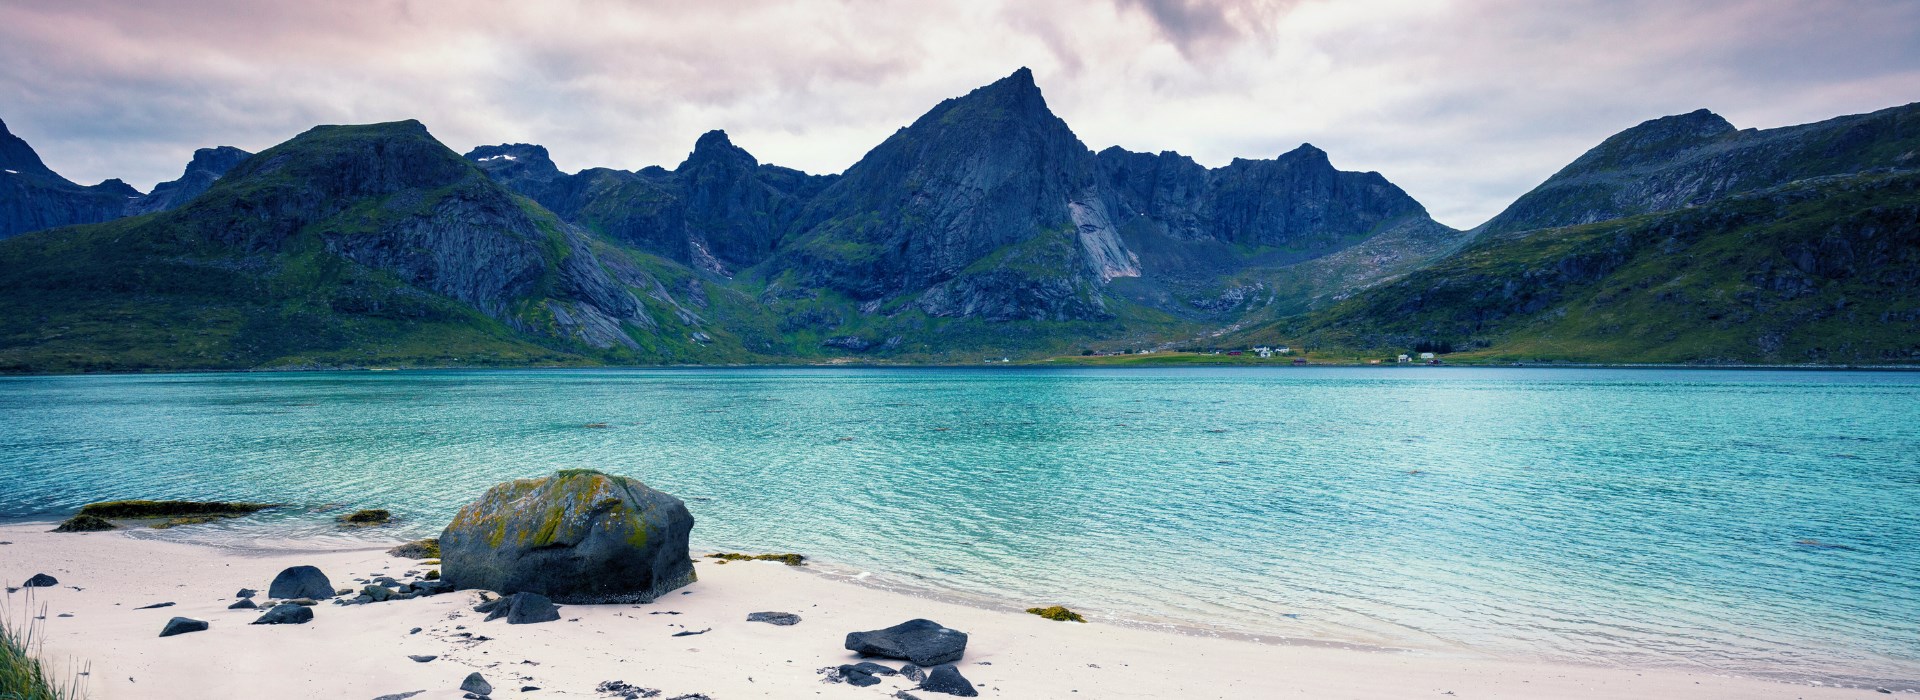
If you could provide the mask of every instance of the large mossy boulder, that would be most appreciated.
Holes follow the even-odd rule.
[[[477,501],[462,508],[440,537],[441,579],[461,589],[486,589],[504,594],[537,593],[564,604],[646,602],[696,579],[687,547],[694,520],[682,501],[635,480],[588,470],[564,470],[549,478],[518,480],[493,487]]]

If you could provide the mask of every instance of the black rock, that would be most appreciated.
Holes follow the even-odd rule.
[[[903,666],[899,671],[905,678],[913,682],[918,683],[924,681],[926,677],[926,671],[919,666],[910,663]]]
[[[838,667],[843,673],[858,672],[873,675],[884,675],[889,676],[900,673],[893,668],[871,662],[861,662],[856,664],[842,665]]]
[[[37,573],[22,584],[23,587],[51,587],[58,584],[58,580],[52,576],[42,573]]]
[[[490,598],[474,606],[471,610],[476,613],[491,613],[496,610],[509,604],[508,598]]]
[[[385,695],[374,698],[373,700],[405,700],[424,693],[424,689],[402,693]]]
[[[423,663],[432,661],[438,658],[437,655],[408,655],[408,658],[416,662]]]
[[[562,603],[650,602],[658,596],[695,580],[687,542],[694,520],[680,499],[650,488],[637,480],[586,470],[566,470],[549,478],[514,481],[491,488],[481,499],[462,508],[440,538],[443,579],[457,588],[476,588],[508,593],[535,592]]]
[[[134,608],[136,610],[154,609],[174,606],[175,602],[162,602]]]
[[[412,583],[412,588],[424,595],[434,595],[451,592],[456,590],[455,586],[444,581],[434,580],[424,580]]]
[[[971,697],[979,695],[972,684],[960,674],[952,664],[942,664],[931,669],[926,680],[919,685],[920,690],[942,693],[964,697]]]
[[[310,607],[282,603],[274,607],[251,624],[265,624],[269,625],[286,624],[303,624],[312,620],[314,615]]]
[[[779,626],[790,626],[799,623],[802,619],[797,615],[792,613],[778,612],[754,612],[749,614],[746,620],[752,622],[763,622]]]
[[[712,628],[707,628],[696,631],[685,630],[673,634],[672,637],[679,637],[694,636],[704,634],[710,631]]]
[[[479,695],[488,695],[492,692],[493,688],[489,682],[478,672],[472,672],[463,681],[459,687],[460,690]]]
[[[190,632],[203,631],[209,629],[209,622],[182,617],[173,617],[165,625],[159,635],[161,637],[167,637]]]
[[[285,600],[303,598],[323,599],[333,597],[336,590],[322,571],[312,566],[295,566],[284,570],[276,576],[269,589],[268,596],[271,598]]]
[[[506,617],[509,624],[528,624],[560,620],[560,616],[554,603],[546,597],[536,593],[518,593],[513,596],[511,605],[507,609]]]
[[[247,599],[253,598],[257,594],[256,590],[248,588],[241,588],[234,596],[238,598]]]
[[[914,619],[899,625],[879,630],[849,633],[845,642],[845,648],[865,656],[876,656],[905,660],[921,666],[931,666],[959,660],[963,656],[968,637],[965,633],[950,629],[926,619]]]
[[[537,691],[541,689],[539,686],[524,685],[520,688],[520,692],[528,692]]]
[[[409,634],[417,634],[423,630],[419,627],[415,627],[410,629]]]
[[[228,609],[257,609],[258,605],[251,599],[242,599],[228,606]]]
[[[881,682],[879,679],[870,674],[855,670],[846,670],[851,667],[842,666],[842,676],[845,682],[858,687],[863,687],[876,685]]]

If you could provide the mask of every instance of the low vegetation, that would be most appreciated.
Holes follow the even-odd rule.
[[[1066,622],[1086,622],[1083,616],[1062,606],[1056,605],[1044,608],[1037,607],[1027,609],[1026,612],[1050,620]]]
[[[732,561],[778,561],[790,566],[803,566],[806,558],[802,555],[794,553],[752,555],[740,553],[714,553],[707,556],[716,559],[721,563]]]
[[[38,620],[44,617],[45,610],[43,606],[40,616],[20,623],[11,622],[11,615],[0,614],[0,700],[70,700],[83,697],[78,688],[77,680],[62,683],[48,673],[43,662],[35,656],[41,651],[42,639]],[[27,606],[31,608],[32,598],[30,593],[27,597]]]

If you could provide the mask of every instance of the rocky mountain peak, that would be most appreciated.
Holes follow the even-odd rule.
[[[230,146],[221,146],[217,147],[196,149],[187,167],[187,172],[202,171],[222,175],[243,160],[253,154],[244,150]]]
[[[1566,170],[1576,172],[1599,169],[1623,169],[1651,163],[1665,162],[1684,152],[1716,141],[1737,131],[1734,126],[1718,115],[1704,108],[1692,112],[1649,120],[1612,136],[1571,164]]]
[[[139,197],[142,193],[129,184],[118,178],[109,178],[91,188],[104,193],[129,197]]]
[[[697,139],[694,150],[676,171],[681,172],[699,168],[706,164],[722,162],[739,167],[753,168],[758,166],[758,162],[750,153],[732,144],[727,134],[722,130],[717,129],[705,133]]]
[[[521,177],[548,178],[560,175],[560,171],[553,162],[543,145],[517,143],[513,144],[485,145],[476,147],[464,155],[466,159],[475,163],[497,179],[509,180]]]
[[[57,177],[41,160],[33,148],[22,139],[12,134],[5,125],[4,121],[0,121],[0,168],[17,172],[53,176]]]

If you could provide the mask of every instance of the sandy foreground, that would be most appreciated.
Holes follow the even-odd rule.
[[[1880,697],[1871,690],[1825,688],[1707,674],[1530,663],[1432,653],[1268,644],[1108,625],[1053,622],[1023,613],[977,608],[866,587],[771,562],[697,563],[700,581],[651,605],[562,606],[560,621],[516,626],[469,611],[479,598],[472,592],[346,607],[322,603],[305,625],[255,626],[259,611],[226,609],[240,587],[264,590],[279,571],[292,565],[318,565],[338,587],[358,587],[357,578],[426,568],[377,550],[259,554],[127,537],[118,533],[54,534],[51,522],[0,525],[0,578],[12,586],[41,571],[60,579],[57,588],[35,589],[35,608],[46,605],[47,657],[56,670],[89,665],[88,697],[112,699],[335,698],[364,700],[418,690],[418,700],[460,699],[459,683],[478,670],[495,686],[494,698],[607,698],[593,688],[610,679],[661,691],[660,699],[698,693],[714,698],[886,698],[912,685],[896,675],[868,689],[822,682],[819,669],[857,660],[842,647],[846,633],[925,617],[970,634],[966,657],[956,665],[985,698],[1797,698]],[[210,630],[159,639],[159,630],[174,615],[210,621]],[[788,628],[744,620],[753,611],[796,612],[804,621]],[[10,620],[25,616],[23,590],[6,597]],[[435,655],[433,662],[415,663],[407,655]],[[922,700],[953,697],[916,690]],[[698,636],[672,637],[673,632],[705,630]],[[161,601],[172,607],[134,610]]]

